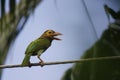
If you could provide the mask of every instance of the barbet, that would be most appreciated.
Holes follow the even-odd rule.
[[[55,36],[62,35],[61,33],[57,32],[56,32],[53,30],[46,30],[39,38],[31,42],[28,46],[25,53],[25,56],[22,62],[21,66],[27,66],[31,67],[30,62],[30,57],[33,56],[37,56],[40,61],[40,63],[42,66],[44,62],[43,61],[40,57],[43,52],[44,52],[50,47],[53,40],[62,40],[60,39],[55,37]]]

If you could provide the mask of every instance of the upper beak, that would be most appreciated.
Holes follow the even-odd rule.
[[[56,31],[53,35],[55,36],[62,35],[61,33],[57,32]]]

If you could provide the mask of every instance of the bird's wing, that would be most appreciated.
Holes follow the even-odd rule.
[[[48,48],[50,43],[49,42],[48,40],[42,39],[38,39],[34,41],[29,44],[26,50],[25,54],[33,55],[31,54],[35,53],[39,52],[38,51],[42,49],[43,51],[43,52]]]

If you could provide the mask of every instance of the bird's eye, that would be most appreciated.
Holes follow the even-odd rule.
[[[53,32],[48,32],[50,34]]]

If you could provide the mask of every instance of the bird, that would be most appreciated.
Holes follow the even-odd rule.
[[[30,58],[32,56],[37,56],[40,61],[41,62],[39,62],[42,67],[44,63],[44,62],[40,57],[42,53],[43,53],[50,47],[53,40],[61,40],[61,39],[54,36],[63,35],[61,33],[57,32],[53,31],[55,30],[48,29],[50,30],[47,30],[38,38],[30,43],[26,49],[25,54],[25,56],[23,60],[21,65],[22,67],[27,66],[31,67]]]

